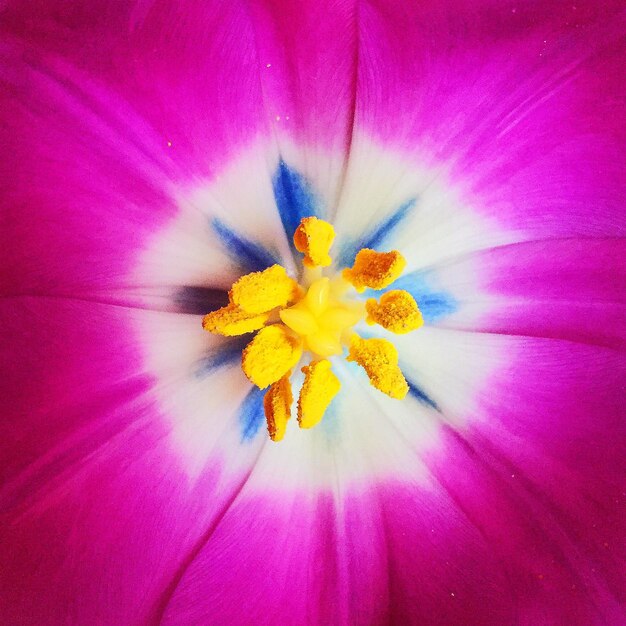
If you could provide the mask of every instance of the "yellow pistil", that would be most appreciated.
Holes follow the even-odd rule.
[[[332,371],[330,360],[312,361],[309,366],[304,366],[301,371],[305,374],[305,378],[298,401],[298,421],[301,428],[311,428],[320,422],[330,403],[339,391],[341,386],[339,379]]]
[[[386,329],[397,334],[405,334],[421,327],[424,323],[422,315],[415,300],[406,290],[392,290],[382,295],[379,302],[374,299],[367,299],[366,306],[368,316],[366,322],[371,325],[377,323]]]
[[[367,287],[378,290],[387,287],[399,277],[406,265],[405,258],[397,251],[385,252],[378,252],[364,247],[357,253],[353,267],[343,270],[343,277],[350,282],[360,294]]]
[[[342,336],[345,331],[353,326],[363,318],[363,309],[347,306],[333,296],[328,278],[324,277],[312,282],[304,297],[296,304],[279,312],[282,322],[302,338],[305,348],[318,357],[323,358],[343,353]]]
[[[230,304],[204,316],[202,324],[204,329],[213,333],[225,336],[235,336],[240,335],[258,330],[264,326],[269,317],[269,313],[254,314],[250,314],[240,309],[236,305]]]
[[[277,381],[297,364],[302,354],[302,344],[300,340],[292,335],[285,326],[278,324],[262,328],[248,345],[244,348],[242,356],[242,369],[251,382],[262,389]]]
[[[286,274],[286,270],[281,266],[276,264],[260,272],[254,272],[243,276],[234,283],[229,293],[230,302],[250,314],[265,313],[275,308],[284,306],[297,298],[299,291],[298,283]]]
[[[373,386],[392,398],[402,399],[407,395],[409,387],[398,365],[398,354],[394,344],[384,339],[363,339],[355,334],[351,340],[348,361],[354,361],[364,368]]]
[[[264,410],[266,418],[269,436],[274,441],[278,441],[282,440],[286,431],[286,425],[291,416],[291,406],[293,402],[293,398],[290,381],[291,371],[289,371],[281,378],[276,382],[272,384],[264,397]]]
[[[308,217],[302,219],[300,224],[296,230],[293,239],[296,250],[304,254],[303,264],[308,267],[314,267],[319,266],[324,267],[329,266],[332,262],[329,251],[335,237],[334,229],[331,224],[315,217]]]
[[[301,286],[279,265],[245,275],[235,282],[229,293],[230,304],[203,317],[203,328],[209,332],[229,336],[258,331],[242,352],[242,369],[249,380],[261,389],[269,388],[264,397],[264,408],[270,438],[276,442],[284,438],[293,400],[290,379],[292,371],[306,352],[309,362],[300,369],[305,375],[298,402],[298,422],[301,428],[310,428],[318,424],[341,386],[329,359],[344,354],[349,347],[348,361],[355,361],[364,368],[372,385],[393,398],[405,398],[409,388],[398,365],[398,354],[392,343],[382,339],[361,339],[352,328],[365,319],[370,324],[377,323],[394,333],[407,333],[424,324],[417,304],[408,292],[396,290],[383,294],[379,301],[371,298],[365,303],[354,296],[366,288],[383,289],[398,278],[406,263],[399,251],[383,252],[363,248],[357,255],[352,268],[345,269],[342,275],[325,276],[323,268],[332,263],[329,251],[335,235],[331,225],[313,216],[302,220],[294,235],[295,249],[305,254]]]

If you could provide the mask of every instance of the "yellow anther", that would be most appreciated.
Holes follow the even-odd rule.
[[[266,418],[269,435],[273,441],[279,441],[283,439],[286,429],[287,423],[291,416],[291,406],[293,402],[293,398],[290,381],[291,371],[289,371],[279,380],[271,385],[264,397],[264,410]]]
[[[302,342],[291,334],[286,327],[277,324],[262,328],[243,351],[242,360],[242,368],[245,374],[252,383],[262,389],[277,381],[296,365],[302,354]]]
[[[315,217],[307,217],[302,219],[300,224],[296,230],[293,239],[296,249],[300,252],[305,254],[303,262],[305,266],[311,267],[318,266],[329,266],[332,260],[328,253],[335,237],[335,233],[331,224]]]
[[[409,387],[398,365],[398,354],[394,345],[385,339],[363,339],[354,334],[350,342],[350,346],[348,360],[356,362],[364,368],[373,386],[394,399],[402,399],[407,395]]]
[[[328,307],[330,291],[330,282],[328,278],[321,278],[311,284],[306,294],[305,299],[306,305],[314,315],[318,315],[324,311]]]
[[[423,317],[414,298],[405,290],[392,290],[382,295],[379,302],[374,299],[368,299],[366,305],[368,316],[366,322],[371,325],[376,323],[397,334],[404,334],[415,330],[423,325]]]
[[[250,314],[240,309],[236,305],[230,304],[204,316],[202,324],[204,329],[209,332],[226,336],[233,336],[245,334],[262,328],[268,319],[269,313],[255,314]]]
[[[387,287],[399,277],[406,265],[405,258],[397,251],[385,252],[378,252],[364,247],[357,253],[353,267],[343,270],[343,277],[351,283],[359,293],[367,287],[374,289],[381,289]]]
[[[309,335],[319,330],[319,327],[315,316],[306,308],[297,305],[280,311],[279,315],[284,324],[300,335]]]
[[[283,307],[296,298],[299,292],[298,283],[288,276],[285,269],[281,266],[276,264],[260,272],[254,272],[243,276],[234,283],[229,293],[230,301],[246,312],[254,314],[268,312],[277,307]]]
[[[339,380],[331,369],[331,363],[325,359],[318,361],[314,361],[309,365],[302,368],[305,377],[298,401],[298,421],[301,428],[310,428],[318,424],[321,420],[330,403],[341,387]]]

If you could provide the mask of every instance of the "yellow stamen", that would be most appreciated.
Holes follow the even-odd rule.
[[[318,361],[314,361],[307,366],[303,367],[301,371],[305,374],[305,378],[298,401],[298,421],[301,428],[311,428],[320,422],[330,403],[341,387],[339,380],[331,370],[331,362],[325,359]]]
[[[343,270],[343,277],[351,283],[359,293],[367,287],[374,289],[381,289],[387,287],[399,277],[406,265],[405,258],[397,251],[385,252],[378,252],[364,247],[357,253],[353,267]]]
[[[262,328],[243,351],[242,360],[242,368],[245,374],[252,383],[262,389],[277,381],[296,365],[302,354],[302,341],[291,334],[285,326],[277,324]]]
[[[234,283],[229,293],[230,302],[248,313],[254,314],[268,312],[277,307],[283,307],[298,297],[299,287],[295,280],[289,277],[283,267],[276,264],[260,272],[254,272],[243,276]]]
[[[230,304],[204,316],[202,324],[204,329],[209,332],[226,336],[236,336],[255,331],[263,327],[268,320],[269,314],[265,313],[259,314],[250,314],[240,309],[236,305]]]
[[[287,423],[291,416],[291,406],[293,402],[293,398],[290,381],[291,371],[289,371],[279,380],[271,385],[264,397],[264,408],[269,436],[274,441],[279,441],[283,439],[286,429]]]
[[[315,217],[307,217],[302,219],[300,224],[296,230],[293,239],[296,249],[300,252],[305,254],[303,262],[305,266],[310,267],[321,266],[323,267],[331,265],[332,260],[328,253],[335,237],[335,233],[331,224]]]
[[[389,341],[382,339],[363,339],[354,334],[350,342],[348,361],[355,361],[364,368],[373,386],[393,398],[402,399],[407,395],[409,387],[398,365],[398,354],[394,345]]]
[[[371,325],[377,323],[388,330],[397,334],[406,334],[422,326],[424,322],[416,302],[409,292],[402,290],[392,290],[382,295],[379,302],[374,299],[368,299],[366,305],[368,316],[366,322]]]

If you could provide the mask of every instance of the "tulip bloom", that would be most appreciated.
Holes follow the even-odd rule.
[[[5,624],[430,625],[615,626],[625,621],[624,540],[626,283],[626,81],[624,3],[604,0],[367,0],[7,1],[0,7],[0,225],[1,251],[0,622]],[[373,266],[354,261],[363,248],[407,261],[396,281],[358,294]],[[261,306],[260,291],[236,290],[237,280],[277,265],[287,291]],[[332,295],[318,312],[314,296],[339,275],[351,278],[350,303]],[[258,334],[223,333],[214,313],[228,306]],[[299,231],[303,218],[315,217],[333,227],[333,241]],[[344,317],[356,301],[366,307],[369,321]],[[393,368],[386,396],[379,363]],[[304,392],[301,427],[295,417],[300,387]],[[282,351],[287,336],[298,346],[293,355]],[[363,346],[378,346],[375,358]]]

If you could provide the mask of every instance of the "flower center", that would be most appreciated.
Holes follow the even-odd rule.
[[[366,311],[364,303],[351,302],[342,297],[351,285],[339,276],[332,281],[327,277],[320,277],[312,282],[302,299],[292,306],[279,311],[281,321],[302,339],[303,347],[315,356],[323,358],[342,354],[344,345],[349,343],[351,328],[365,317]]]
[[[332,368],[331,360],[347,352],[347,360],[357,362],[366,372],[373,386],[393,398],[403,399],[409,390],[398,364],[398,355],[394,345],[385,339],[363,339],[352,328],[364,319],[369,325],[378,324],[395,333],[402,334],[418,328],[424,323],[414,298],[406,291],[394,290],[384,293],[380,299],[357,300],[356,296],[367,288],[384,289],[398,278],[407,263],[398,251],[385,252],[363,249],[355,256],[354,266],[333,277],[324,276],[324,268],[332,263],[329,253],[334,237],[332,225],[313,217],[303,219],[293,236],[296,249],[304,254],[303,284],[298,284],[280,264],[242,277],[230,288],[228,305],[204,316],[203,327],[209,332],[230,336],[258,331],[242,353],[242,369],[251,382],[262,389],[269,388],[263,401],[270,437],[276,441],[283,439],[293,403],[291,381],[292,370],[306,353],[311,361],[300,369],[305,375],[297,405],[298,422],[301,428],[311,428],[319,422],[341,385]]]

